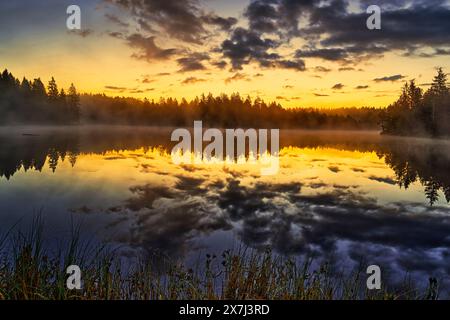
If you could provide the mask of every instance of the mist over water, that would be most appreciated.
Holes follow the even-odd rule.
[[[257,249],[271,248],[278,254],[332,261],[337,266],[352,267],[363,261],[384,266],[394,282],[403,279],[407,273],[421,281],[426,281],[430,275],[442,280],[444,286],[449,286],[450,258],[450,142],[442,140],[383,137],[376,132],[312,131],[282,130],[280,138],[280,170],[276,176],[260,176],[259,167],[249,164],[226,164],[174,165],[171,160],[170,128],[112,127],[20,127],[0,129],[0,228],[3,232],[21,219],[20,226],[26,228],[38,212],[42,212],[46,224],[45,235],[51,247],[55,238],[68,236],[72,219],[81,222],[83,238],[117,245],[125,257],[138,252],[161,252],[174,259],[192,261],[201,253],[218,253],[239,245]]]

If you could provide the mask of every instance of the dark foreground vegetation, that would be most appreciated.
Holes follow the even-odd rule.
[[[93,245],[82,241],[79,236],[79,229],[74,228],[71,238],[52,251],[45,249],[45,242],[42,238],[42,224],[38,218],[34,223],[34,227],[26,234],[10,231],[0,241],[0,300],[80,299],[79,300],[131,299],[135,300],[164,299],[279,299],[283,300],[352,299],[439,299],[437,279],[429,279],[428,289],[418,290],[411,281],[405,280],[402,284],[395,287],[384,287],[380,290],[367,290],[365,285],[367,276],[362,268],[343,274],[333,271],[331,265],[325,263],[316,268],[312,267],[312,260],[301,262],[288,258],[278,257],[268,250],[262,253],[249,250],[226,251],[219,257],[212,255],[206,255],[202,266],[195,271],[161,256],[143,259],[136,258],[132,264],[123,264],[117,252]],[[66,285],[67,275],[65,271],[68,265],[78,265],[82,271],[82,290],[67,290]]]

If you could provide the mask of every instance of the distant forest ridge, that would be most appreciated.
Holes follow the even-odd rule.
[[[267,103],[259,98],[242,97],[239,93],[215,96],[211,94],[198,97],[189,101],[185,99],[162,98],[157,101],[122,97],[109,97],[103,94],[79,94],[73,83],[67,91],[59,88],[53,77],[46,87],[39,78],[31,81],[25,78],[21,81],[6,70],[0,75],[0,124],[99,124],[122,125],[180,126],[191,127],[194,120],[202,120],[205,126],[224,127],[250,127],[318,129],[382,129],[383,133],[401,135],[448,135],[449,97],[449,90],[446,84],[447,78],[440,67],[429,91],[423,93],[412,81],[404,86],[400,98],[386,109],[372,107],[327,109],[305,108],[284,109],[278,102]]]

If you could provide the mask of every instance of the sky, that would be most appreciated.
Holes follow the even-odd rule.
[[[286,107],[358,107],[365,106],[384,107],[395,100],[404,81],[415,79],[426,91],[439,65],[450,73],[450,0],[332,0],[324,1],[302,0],[50,0],[0,1],[0,69],[8,68],[16,77],[41,78],[47,82],[53,75],[60,87],[66,88],[73,82],[81,92],[155,99],[170,97],[191,99],[202,94],[239,93],[244,96],[259,97],[267,101],[276,101]],[[71,31],[66,28],[67,7],[74,4],[81,8],[81,30]],[[378,5],[381,9],[381,30],[369,30],[365,24],[369,16],[366,11],[369,5]]]

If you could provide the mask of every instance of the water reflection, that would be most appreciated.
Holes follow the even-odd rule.
[[[118,128],[114,129],[96,128],[88,130],[44,130],[32,135],[19,131],[0,134],[1,149],[0,154],[0,213],[2,221],[6,224],[6,215],[22,214],[34,206],[44,205],[55,230],[61,226],[55,219],[67,221],[70,213],[88,219],[88,236],[93,234],[105,240],[124,245],[132,251],[161,251],[172,257],[196,256],[197,250],[216,251],[227,249],[237,241],[253,248],[271,247],[278,253],[338,261],[343,265],[353,265],[362,261],[387,266],[397,275],[403,277],[407,271],[421,279],[431,276],[447,279],[450,274],[450,224],[449,216],[450,143],[443,141],[381,137],[373,133],[300,132],[286,131],[280,137],[280,172],[274,177],[260,177],[259,168],[249,164],[239,165],[216,163],[209,165],[174,165],[170,159],[170,130]]]
[[[46,163],[54,173],[58,165],[67,158],[72,167],[76,164],[77,155],[94,153],[103,155],[107,152],[140,149],[148,150],[155,146],[166,152],[170,152],[173,143],[169,141],[170,130],[137,128],[132,130],[126,127],[111,129],[101,128],[78,129],[74,128],[69,130],[59,129],[38,130],[36,134],[28,134],[26,130],[18,130],[13,134],[0,131],[0,178],[10,179],[19,170],[34,170],[41,171]],[[365,152],[374,152],[395,172],[395,178],[371,176],[372,180],[397,185],[402,188],[408,189],[410,185],[418,181],[422,184],[426,197],[432,206],[438,200],[440,191],[444,194],[446,201],[450,203],[450,143],[443,141],[431,141],[424,139],[384,138],[374,134],[358,133],[344,133],[338,134],[323,132],[319,134],[308,132],[299,133],[287,130],[281,137],[281,148],[288,148],[294,146],[298,148],[331,148],[339,150]],[[329,170],[335,173],[339,171],[339,166],[330,166]],[[365,172],[357,168],[353,168],[354,172]],[[105,160],[118,160],[113,157],[109,157]],[[189,170],[188,165],[184,168]]]

